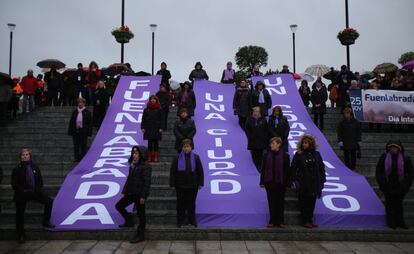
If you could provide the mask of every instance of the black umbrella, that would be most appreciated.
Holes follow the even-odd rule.
[[[13,82],[12,77],[11,79],[10,75],[6,74],[7,73],[0,72],[0,78],[4,80],[5,83],[11,85]]]
[[[51,68],[60,69],[65,67],[66,65],[62,62],[56,59],[46,59],[37,63],[37,66],[41,68]]]
[[[333,81],[337,78],[340,72],[336,70],[332,70],[327,73],[323,75],[323,78]]]

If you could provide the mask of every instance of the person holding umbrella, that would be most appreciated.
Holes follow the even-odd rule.
[[[62,90],[62,79],[61,75],[57,70],[57,69],[61,69],[65,67],[66,65],[62,62],[56,59],[47,59],[37,63],[37,66],[41,68],[50,68],[50,71],[45,73],[45,75],[44,80],[46,84],[45,86],[45,90],[47,93],[47,98],[46,98],[48,107],[49,106],[56,106],[60,103],[58,103],[59,94]]]

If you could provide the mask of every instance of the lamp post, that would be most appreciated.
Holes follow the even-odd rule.
[[[125,10],[125,0],[122,0],[121,15],[121,26],[124,26]],[[124,42],[122,42],[121,45],[121,62],[123,65],[124,61]]]
[[[152,75],[154,75],[154,46],[155,36],[155,32],[157,28],[157,24],[150,24],[150,28],[152,32],[152,71]]]
[[[9,75],[11,75],[12,65],[12,48],[13,36],[13,32],[15,29],[16,25],[12,23],[8,23],[7,25],[9,29],[10,33],[10,43],[9,60]]]
[[[348,4],[348,0],[345,0],[345,14],[346,28],[349,28],[349,17]],[[350,69],[350,45],[346,45],[347,64],[347,67],[349,71]]]
[[[298,27],[298,25],[297,24],[293,24],[289,26],[291,27],[290,28],[292,32],[293,49],[293,72],[296,73],[296,67],[295,50],[295,33]]]

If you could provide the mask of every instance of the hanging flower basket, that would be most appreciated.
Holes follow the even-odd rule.
[[[346,28],[338,33],[337,37],[343,46],[344,45],[351,45],[355,43],[355,41],[359,36],[359,34],[356,29],[352,28]]]
[[[121,26],[121,27],[114,29],[111,33],[115,38],[117,42],[122,43],[128,43],[134,36],[134,35],[130,30],[128,26]]]

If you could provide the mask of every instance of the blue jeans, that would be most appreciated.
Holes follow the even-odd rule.
[[[27,112],[27,104],[29,104],[29,111],[32,112],[35,108],[35,106],[34,95],[23,94],[23,111],[24,113]]]

